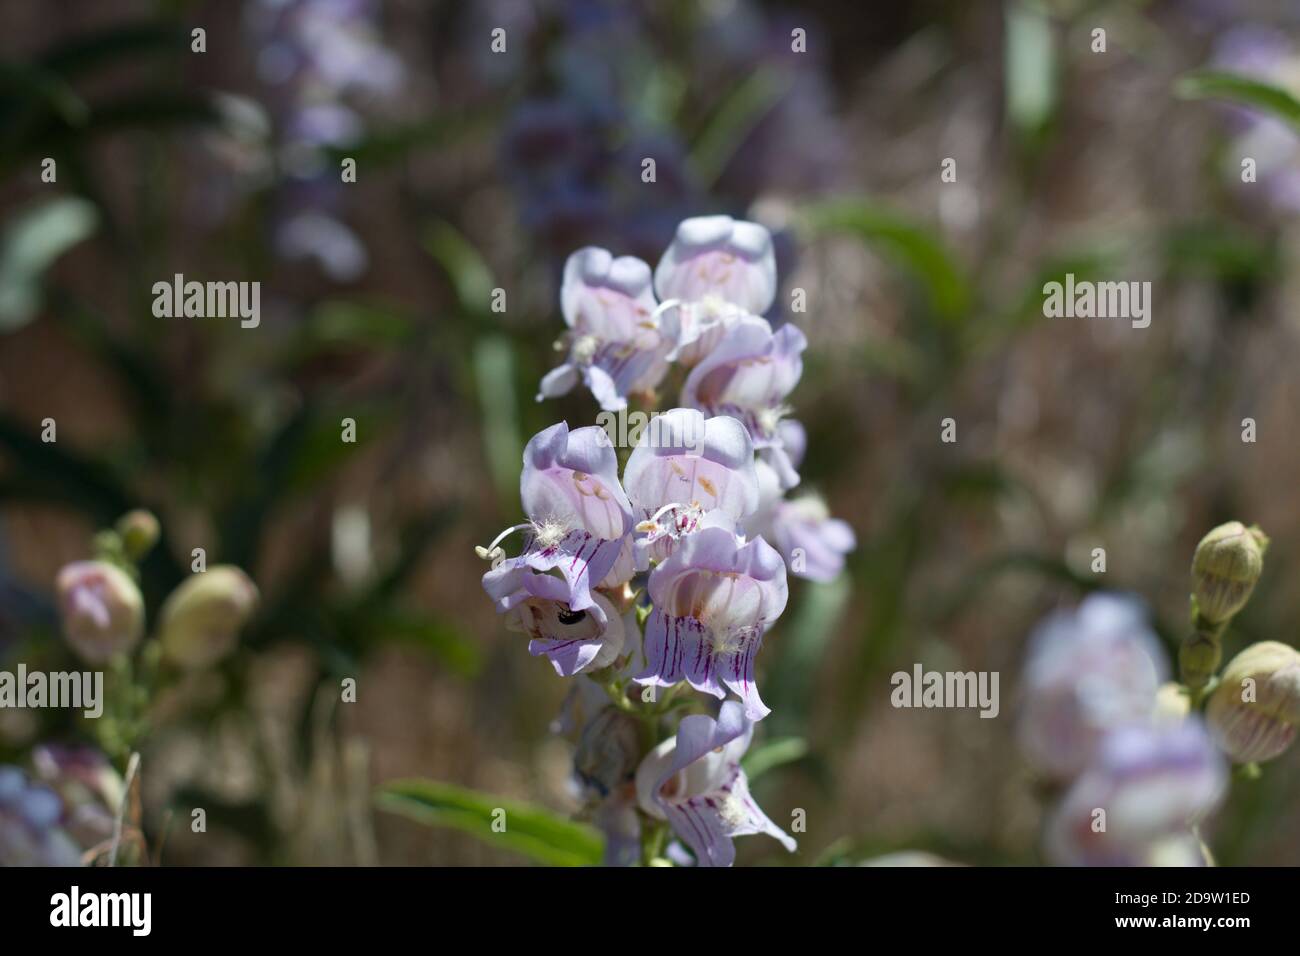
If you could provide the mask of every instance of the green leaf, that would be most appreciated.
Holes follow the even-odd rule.
[[[1006,14],[1005,45],[1005,93],[1008,116],[1016,127],[1027,133],[1036,133],[1046,126],[1055,108],[1056,92],[1056,71],[1055,50],[1050,21],[1042,11],[1023,2],[1008,7]]]
[[[844,198],[815,204],[803,209],[801,218],[804,226],[813,234],[843,232],[851,233],[880,246],[925,282],[935,312],[945,319],[955,320],[969,309],[972,293],[968,281],[955,259],[939,239],[924,228],[866,199]]]
[[[402,125],[393,126],[372,132],[359,141],[326,149],[334,167],[344,158],[352,158],[367,170],[398,162],[413,153],[428,147],[445,147],[470,134],[491,128],[500,122],[499,110],[483,109],[464,115],[446,115]]]
[[[705,188],[716,182],[737,150],[757,125],[789,88],[791,80],[769,68],[760,68],[745,78],[724,100],[696,140],[690,156],[690,165]]]
[[[1226,281],[1263,281],[1277,274],[1281,267],[1276,249],[1270,242],[1262,241],[1243,230],[1221,222],[1207,221],[1176,226],[1164,237],[1166,256],[1170,269],[1175,275],[1211,276]]]
[[[473,366],[482,413],[482,436],[489,470],[498,493],[505,501],[517,495],[523,445],[517,413],[514,368],[515,359],[510,341],[505,336],[491,336],[478,340],[473,349]]]
[[[565,819],[537,805],[502,798],[450,784],[431,780],[409,779],[392,782],[382,787],[377,796],[378,807],[430,825],[448,827],[473,835],[488,844],[511,850],[544,864],[562,866],[598,866],[603,860],[603,837],[595,828]]]
[[[0,332],[12,331],[25,325],[33,319],[42,303],[42,279],[45,272],[63,253],[91,236],[97,227],[98,219],[94,205],[83,199],[62,197],[25,210],[6,230],[0,245]]]
[[[100,67],[122,63],[138,64],[143,57],[155,55],[181,55],[189,52],[190,32],[178,23],[163,21],[139,21],[112,25],[105,29],[87,33],[80,33],[43,54],[40,59],[40,66],[67,77],[88,73]]]
[[[772,769],[803,759],[809,752],[809,745],[803,737],[785,737],[767,742],[749,751],[742,760],[742,765],[751,783]]]
[[[1300,99],[1287,90],[1263,81],[1223,71],[1203,70],[1186,74],[1179,78],[1175,85],[1175,93],[1183,99],[1219,99],[1258,109],[1271,114],[1300,128]]]
[[[450,621],[421,612],[415,612],[399,608],[381,608],[367,617],[366,626],[380,640],[406,642],[429,651],[461,676],[476,675],[482,664],[481,645],[469,637]]]
[[[296,359],[301,360],[322,351],[360,347],[378,347],[399,348],[409,345],[416,327],[410,317],[400,307],[377,301],[330,299],[317,305],[302,328],[296,347]]]
[[[780,634],[778,666],[769,673],[770,700],[780,703],[771,717],[773,726],[783,729],[795,729],[800,715],[807,713],[813,692],[813,683],[825,649],[838,628],[852,592],[851,582],[847,574],[842,574],[829,583],[810,583],[802,589],[796,613],[787,623],[783,623]]]
[[[440,220],[433,223],[425,230],[422,241],[424,248],[444,270],[452,282],[460,307],[472,315],[487,313],[494,286],[491,271],[483,257],[464,235],[448,222]]]

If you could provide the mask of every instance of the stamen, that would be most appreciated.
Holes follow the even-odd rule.
[[[481,559],[490,561],[493,570],[505,559],[504,550],[498,545],[511,534],[517,531],[524,531],[533,529],[532,523],[522,523],[505,529],[485,548],[481,546],[475,546],[475,553]]]
[[[670,308],[676,307],[682,305],[681,299],[668,299],[658,305],[652,314],[653,317],[657,319],[666,311]]]
[[[660,519],[664,514],[677,509],[685,510],[690,507],[683,503],[673,502],[662,507],[647,521],[652,525],[658,525]]]

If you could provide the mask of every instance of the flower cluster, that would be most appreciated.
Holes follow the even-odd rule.
[[[1109,594],[1090,595],[1074,613],[1057,613],[1044,621],[1031,639],[1021,709],[1021,745],[1026,756],[1052,788],[1068,787],[1049,819],[1045,841],[1047,855],[1056,863],[1094,865],[1202,865],[1211,859],[1195,828],[1221,803],[1227,791],[1227,757],[1250,777],[1259,774],[1257,764],[1277,757],[1293,742],[1300,719],[1300,652],[1281,642],[1265,641],[1247,647],[1218,675],[1222,641],[1232,618],[1245,607],[1261,575],[1267,539],[1259,529],[1231,521],[1212,530],[1199,543],[1192,562],[1191,627],[1179,650],[1180,681],[1168,681],[1163,655],[1137,599]]]
[[[257,607],[258,589],[242,569],[229,565],[198,568],[164,600],[153,626],[153,639],[147,640],[145,601],[138,584],[140,563],[161,537],[158,521],[151,513],[137,509],[94,537],[94,557],[69,563],[59,571],[54,585],[63,636],[70,649],[85,663],[106,671],[109,682],[102,716],[88,722],[97,746],[38,745],[31,754],[32,770],[0,764],[0,865],[76,865],[95,862],[112,851],[114,861],[139,862],[147,859],[138,820],[126,818],[126,782],[110,761],[112,757],[130,766],[137,761],[128,759],[154,719],[150,707],[163,687],[214,666],[234,651],[240,632]]]
[[[566,263],[560,297],[568,334],[561,344],[566,360],[542,379],[539,400],[585,385],[607,413],[626,411],[630,398],[650,406],[673,368],[684,370],[679,406],[651,417],[623,462],[605,429],[555,424],[533,437],[524,450],[520,495],[527,522],[509,528],[478,554],[493,563],[482,583],[509,628],[529,635],[531,654],[547,657],[559,675],[578,678],[558,727],[577,743],[576,769],[594,819],[606,831],[609,862],[661,861],[658,844],[668,826],[700,865],[730,865],[733,836],[767,832],[792,850],[795,844],[754,804],[740,763],[756,723],[770,713],[759,694],[755,669],[764,636],[787,606],[787,570],[816,579],[834,578],[854,544],[853,532],[814,498],[786,502],[784,494],[797,483],[804,438],[785,403],[801,374],[805,336],[791,324],[774,329],[764,317],[777,292],[771,237],[763,227],[722,215],[685,220],[653,273],[645,262],[592,247],[576,251]],[[702,713],[681,716],[675,735],[661,740],[663,722],[700,699],[677,696],[683,685],[722,701],[716,717]],[[507,558],[500,543],[517,530],[525,536],[522,551]]]

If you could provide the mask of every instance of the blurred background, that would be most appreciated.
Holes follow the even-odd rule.
[[[143,829],[165,864],[508,864],[523,858],[490,843],[371,808],[375,786],[417,775],[570,813],[570,745],[547,732],[567,685],[503,626],[481,590],[475,548],[518,519],[519,454],[530,435],[556,421],[591,424],[598,409],[585,390],[539,405],[533,397],[562,328],[556,278],[567,253],[589,243],[656,262],[681,218],[720,211],[762,222],[775,232],[783,291],[807,291],[805,374],[792,402],[811,439],[802,475],[857,532],[858,548],[837,582],[794,582],[790,606],[758,661],[771,714],[759,736],[801,742],[753,785],[774,820],[807,810],[797,857],[764,840],[740,841],[740,863],[843,863],[910,848],[971,864],[1037,864],[1042,802],[1014,744],[1014,696],[1027,633],[1044,613],[1100,586],[1142,594],[1170,649],[1186,627],[1189,559],[1202,533],[1229,518],[1258,523],[1273,538],[1262,580],[1225,651],[1255,640],[1297,641],[1300,553],[1300,137],[1273,113],[1198,96],[1186,73],[1221,68],[1300,94],[1300,11],[1288,4],[1223,0],[863,3],[609,0],[246,0],[238,2],[43,0],[0,7],[0,667],[75,667],[60,639],[52,592],[57,569],[87,554],[91,535],[133,506],[153,509],[165,535],[141,571],[150,614],[186,572],[193,547],[252,574],[263,600],[233,659],[158,696],[142,754]],[[1205,835],[1225,865],[1300,862],[1300,756],[1291,751],[1233,794]],[[932,670],[999,670],[1003,714],[891,709],[889,675],[917,662]],[[1042,318],[1042,285],[1065,275],[1153,282],[1152,324]],[[186,279],[261,281],[261,324],[153,317],[152,284]],[[85,739],[65,711],[1,711],[0,763],[25,763],[37,744]],[[183,826],[193,805],[208,808],[207,834]],[[957,444],[938,442],[945,417],[957,420]],[[345,677],[357,678],[357,702],[338,703]],[[1257,159],[1257,181],[1242,183],[1241,157]],[[657,182],[640,182],[644,156],[656,158]],[[338,441],[345,417],[356,419],[356,444]],[[356,183],[340,182],[342,159],[356,159]],[[1089,570],[1095,547],[1107,549],[1105,574]],[[1242,419],[1255,419],[1258,441],[1242,443]],[[503,315],[488,308],[496,287],[509,297]],[[491,52],[493,29],[505,29],[507,53]],[[45,418],[57,422],[57,443],[40,441]]]

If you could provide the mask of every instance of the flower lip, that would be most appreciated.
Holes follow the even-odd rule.
[[[734,861],[734,836],[764,833],[777,839],[789,851],[794,852],[797,844],[765,815],[749,794],[747,778],[739,762],[751,742],[753,725],[745,716],[741,703],[730,700],[721,706],[717,719],[704,715],[692,715],[681,719],[676,736],[661,743],[644,760],[634,776],[638,803],[651,817],[667,820],[679,836],[690,846],[700,864],[706,866],[730,866]]]
[[[765,631],[784,609],[788,595],[785,564],[778,553],[760,537],[740,545],[733,529],[712,524],[682,538],[670,557],[652,571],[648,587],[654,607],[646,622],[644,640],[646,666],[633,678],[640,684],[670,686],[684,678],[694,689],[723,699],[729,690],[741,697],[749,720],[760,720],[770,712],[760,698],[754,677],[755,661]]]

